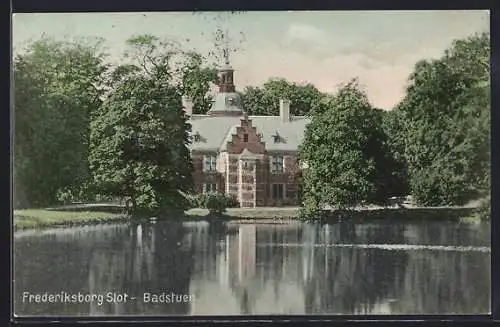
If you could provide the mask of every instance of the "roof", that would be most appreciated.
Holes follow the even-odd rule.
[[[233,92],[220,92],[215,95],[212,105],[208,113],[219,112],[232,112],[243,113],[243,109],[242,100],[240,94]]]
[[[306,127],[310,120],[309,118],[302,116],[291,116],[289,122],[284,122],[280,116],[249,116],[253,126],[256,127],[257,133],[262,133],[262,140],[265,144],[266,150],[271,151],[297,151],[303,139]],[[206,151],[224,151],[228,140],[232,140],[232,135],[236,133],[236,127],[241,125],[242,116],[221,116],[199,115],[194,115],[190,117],[190,122],[192,126],[192,135],[199,133],[200,137],[200,142],[193,142],[190,146],[191,150]],[[275,144],[275,136],[277,132],[281,141]]]
[[[227,63],[225,64],[221,67],[220,66],[219,71],[234,71],[234,70],[230,64]]]

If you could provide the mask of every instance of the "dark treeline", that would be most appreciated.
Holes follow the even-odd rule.
[[[479,215],[489,217],[490,187],[490,41],[489,34],[484,33],[455,41],[442,57],[436,60],[423,60],[417,63],[409,79],[404,98],[392,111],[375,110],[369,103],[366,95],[354,80],[342,87],[337,94],[317,103],[301,149],[301,158],[309,163],[309,168],[304,171],[305,187],[304,214],[316,215],[318,209],[325,205],[347,207],[364,202],[372,203],[383,202],[390,196],[411,194],[416,202],[424,206],[460,205],[472,200],[484,199]]]
[[[92,201],[117,197],[126,199],[131,212],[157,213],[166,209],[184,209],[188,205],[178,191],[191,192],[191,161],[188,150],[190,125],[182,110],[181,95],[186,94],[194,101],[195,113],[206,113],[212,101],[210,90],[217,82],[216,68],[206,57],[146,34],[128,39],[123,64],[116,66],[108,64],[100,43],[66,42],[44,39],[32,43],[14,59],[14,204],[16,208],[43,207],[66,201]],[[490,102],[489,33],[455,41],[440,59],[418,61],[410,77],[405,97],[395,109],[384,111],[373,107],[355,79],[345,85],[335,94],[324,94],[311,84],[298,84],[274,77],[260,87],[248,87],[241,91],[244,105],[251,115],[278,115],[279,98],[291,99],[291,115],[309,115],[312,119],[301,147],[301,157],[309,167],[304,172],[305,193],[304,202],[305,212],[313,213],[324,205],[347,207],[362,202],[381,203],[391,196],[411,195],[422,205],[459,205],[474,199],[489,199],[490,179]]]

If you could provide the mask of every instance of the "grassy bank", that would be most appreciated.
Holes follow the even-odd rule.
[[[239,219],[243,218],[252,219],[294,219],[298,218],[298,213],[299,209],[295,207],[289,207],[291,208],[284,207],[280,208],[276,207],[264,207],[260,208],[227,208],[224,217],[228,218]],[[191,217],[205,217],[209,216],[209,209],[204,209],[197,208],[186,211],[186,216]]]
[[[51,209],[14,210],[14,228],[19,229],[82,225],[105,223],[123,222],[130,220],[122,212],[122,208],[118,206],[91,205],[84,207],[70,207]],[[437,221],[449,220],[468,223],[475,222],[475,219],[462,217],[473,217],[473,208],[406,208],[379,209],[351,211],[325,211],[321,222],[351,221],[358,222],[367,222],[379,220],[418,221],[426,220]],[[299,208],[295,207],[264,207],[262,208],[229,208],[224,215],[210,215],[208,209],[190,209],[182,215],[168,219],[190,221],[204,220],[215,221],[230,221],[240,223],[281,224],[298,220]]]
[[[123,214],[111,212],[97,211],[60,211],[41,209],[28,209],[24,210],[14,210],[13,217],[14,215],[14,229],[42,228],[46,227],[79,225],[94,224],[106,222],[115,222],[126,221],[127,219]]]

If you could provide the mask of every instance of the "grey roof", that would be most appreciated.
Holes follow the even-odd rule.
[[[243,109],[241,97],[238,93],[234,92],[220,92],[215,95],[211,108],[210,107],[209,113],[218,112],[236,112],[243,113]]]
[[[310,122],[310,118],[299,116],[291,116],[289,122],[283,122],[280,116],[249,116],[253,126],[257,128],[257,133],[262,133],[262,140],[265,144],[266,150],[271,151],[297,151],[303,139],[306,126]],[[232,135],[236,133],[236,127],[241,125],[242,116],[221,116],[199,115],[194,115],[189,119],[192,126],[192,135],[199,133],[200,137],[200,142],[193,142],[190,146],[191,150],[208,151],[224,151],[227,141],[232,140]],[[279,134],[281,141],[275,144],[274,140],[277,132]]]

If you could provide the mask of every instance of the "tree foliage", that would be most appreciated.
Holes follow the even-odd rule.
[[[172,59],[176,52],[170,48],[159,49],[156,37],[143,36],[131,39],[128,43],[134,56],[135,64],[130,64],[125,68],[119,66],[113,75],[121,77],[114,80],[116,84],[92,121],[91,132],[90,163],[94,182],[97,188],[106,194],[121,196],[127,199],[128,209],[131,214],[159,214],[171,209],[183,210],[188,203],[179,191],[187,193],[191,188],[191,161],[188,147],[190,126],[183,112],[181,100],[182,84],[175,79],[177,67],[173,65]]]
[[[287,99],[291,101],[290,110],[290,114],[300,116],[309,115],[314,104],[322,98],[323,94],[312,84],[304,84],[292,83],[282,78],[272,78],[262,85],[262,87],[248,87],[243,91],[242,98],[244,106],[251,115],[279,115],[279,99]]]
[[[308,164],[304,172],[304,201],[305,213],[312,213],[326,206],[335,206],[341,208],[351,207],[365,201],[376,202],[385,198],[385,174],[383,160],[384,152],[384,134],[381,128],[381,114],[371,107],[366,96],[359,88],[356,79],[343,87],[333,99],[318,103],[321,108],[315,108],[316,112],[306,130],[304,140],[300,150],[300,159]]]
[[[426,205],[456,205],[489,193],[490,175],[490,106],[489,34],[481,34],[462,40],[456,40],[440,59],[419,62],[412,73],[405,97],[397,109],[403,113],[405,124],[405,157],[408,167],[411,192],[419,203]]]
[[[100,106],[102,91],[99,86],[101,78],[106,68],[103,62],[104,56],[99,50],[100,43],[93,44],[80,42],[60,42],[50,39],[42,39],[30,44],[23,53],[15,57],[13,66],[14,100],[14,207],[33,207],[46,206],[56,202],[56,192],[63,188],[78,188],[88,179],[88,162],[89,126],[91,114]]]
[[[135,36],[126,41],[129,47],[125,53],[125,57],[131,60],[132,64],[126,65],[121,65],[116,72],[131,69],[135,70],[140,69],[147,73],[162,68],[168,69],[167,73],[171,79],[177,86],[182,94],[187,96],[193,101],[195,114],[204,114],[209,110],[212,103],[213,98],[210,91],[218,82],[217,70],[213,64],[209,64],[208,58],[194,51],[188,51],[184,49],[180,43],[174,40],[166,39],[161,39],[155,36],[146,34]]]
[[[34,207],[51,205],[58,201],[92,201],[96,192],[103,192],[107,195],[125,196],[132,200],[134,208],[154,209],[160,206],[167,207],[173,203],[183,205],[183,201],[176,201],[177,195],[165,196],[175,188],[182,189],[190,185],[189,156],[186,147],[188,126],[177,98],[181,94],[186,94],[194,100],[196,113],[206,112],[211,104],[210,88],[217,79],[216,72],[200,54],[183,50],[179,44],[170,40],[162,40],[152,35],[140,35],[127,40],[128,47],[122,64],[114,68],[104,63],[106,55],[99,51],[101,43],[60,42],[49,39],[43,39],[29,45],[24,53],[17,56],[14,61],[14,201],[16,207]],[[130,179],[117,176],[125,171],[136,178],[133,188],[134,192],[129,189],[123,194],[117,189],[117,185]],[[163,154],[171,160],[165,164],[162,159],[147,157],[155,151],[160,151],[163,140],[170,144]],[[163,165],[168,165],[173,177],[167,178],[169,189],[163,184],[156,185],[154,180],[166,173]],[[146,159],[127,166],[120,166],[114,160],[132,160],[144,155]],[[92,153],[88,153],[92,126]],[[89,171],[89,155],[92,162],[92,180]],[[116,135],[110,135],[110,128],[120,130]],[[134,139],[123,139],[123,132]],[[123,151],[127,152],[126,158],[122,157]]]
[[[186,55],[187,59],[182,68],[181,77],[182,82],[181,89],[182,94],[189,96],[194,105],[193,112],[195,114],[206,114],[210,108],[212,103],[213,97],[209,92],[212,87],[218,83],[217,69],[203,64],[203,57],[197,53],[187,53]]]
[[[405,158],[405,122],[401,110],[393,109],[394,110],[384,111],[382,115],[382,127],[385,135],[385,157],[384,164],[387,171],[387,181],[386,179],[388,194],[390,196],[405,196],[409,194],[408,175],[408,170]]]

